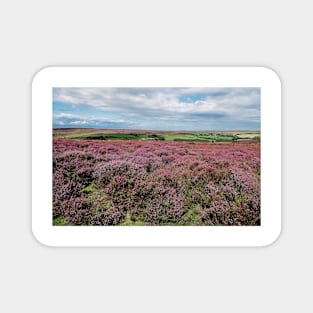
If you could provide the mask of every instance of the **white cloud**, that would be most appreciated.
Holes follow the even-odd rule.
[[[68,124],[75,125],[85,125],[89,123],[85,120],[76,120],[78,121],[73,121]]]
[[[53,97],[54,102],[69,104],[75,108],[89,108],[99,110],[106,114],[107,112],[114,113],[123,117],[113,119],[102,117],[89,117],[64,113],[59,113],[54,116],[55,119],[76,119],[78,124],[78,120],[85,120],[87,124],[92,122],[125,123],[139,123],[145,120],[170,120],[179,119],[188,121],[200,120],[203,122],[207,119],[220,118],[224,117],[225,121],[238,121],[259,123],[260,117],[260,88],[54,88]]]

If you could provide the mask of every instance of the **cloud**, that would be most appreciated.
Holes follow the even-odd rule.
[[[93,116],[84,116],[72,114],[63,113],[53,114],[53,127],[88,127],[111,128],[130,128],[134,124],[130,121],[128,121],[121,119],[112,119],[103,117],[101,118]]]
[[[213,128],[226,129],[234,128],[241,129],[248,127],[254,129],[260,129],[260,88],[53,88],[53,104],[62,104],[63,111],[68,113],[60,113],[54,116],[54,126],[62,122],[72,125],[94,125],[92,127],[106,127],[123,124],[125,128],[141,128],[168,129],[175,127],[181,129]],[[96,116],[88,116],[89,111],[96,112]],[[168,125],[168,121],[173,121],[172,125]]]

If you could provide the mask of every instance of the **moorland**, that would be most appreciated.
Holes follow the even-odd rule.
[[[114,226],[256,226],[261,224],[260,191],[261,170],[260,165],[260,132],[247,130],[239,131],[175,131],[94,129],[78,128],[58,128],[53,130],[53,225],[62,226],[71,225]]]

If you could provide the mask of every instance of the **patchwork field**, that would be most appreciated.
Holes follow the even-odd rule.
[[[233,142],[247,140],[260,140],[260,132],[246,131],[195,131],[191,132],[185,131],[157,131],[135,130],[111,130],[95,129],[69,128],[65,129],[59,128],[53,130],[53,136],[55,139],[60,138],[65,139],[88,140],[142,140],[179,141],[202,142]]]
[[[187,132],[111,131],[84,129],[58,129],[54,131],[53,148],[53,225],[118,225],[122,226],[165,225],[260,225],[260,134],[256,132]]]

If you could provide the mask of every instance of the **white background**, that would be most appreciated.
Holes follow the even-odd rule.
[[[2,1],[0,5],[0,36],[1,40],[0,61],[1,96],[1,263],[0,276],[1,296],[0,309],[4,312],[206,312],[270,312],[287,311],[312,312],[312,225],[313,206],[310,197],[312,193],[312,144],[310,139],[312,104],[311,90],[313,65],[311,40],[312,12],[309,1],[188,1],[87,1],[28,1]],[[265,248],[110,248],[46,248],[35,241],[31,233],[31,79],[38,70],[49,65],[263,65],[271,67],[280,74],[283,85],[283,229],[281,237],[275,244]]]
[[[37,240],[45,245],[58,247],[87,246],[111,246],[127,247],[134,246],[185,247],[222,246],[226,247],[235,246],[267,246],[276,241],[281,231],[281,84],[280,80],[275,72],[264,67],[50,67],[42,70],[33,78],[32,92],[32,231]],[[52,103],[51,94],[53,86],[66,87],[92,87],[97,86],[114,87],[119,86],[126,87],[182,87],[186,86],[197,87],[259,87],[261,91],[261,132],[262,136],[261,151],[261,167],[262,171],[261,188],[261,209],[262,219],[260,227],[157,227],[136,227],[132,226],[124,227],[54,227],[51,222],[52,184],[52,150],[51,146],[52,130]]]

